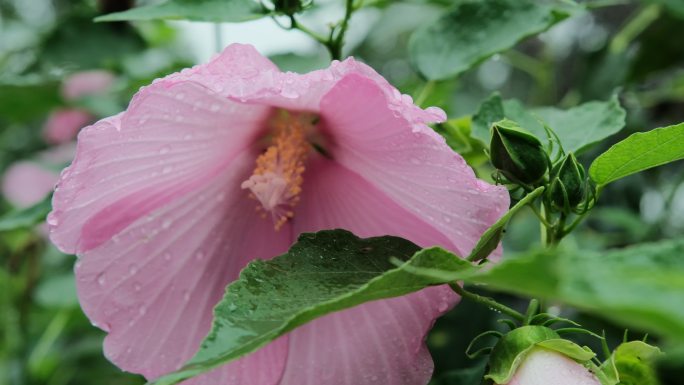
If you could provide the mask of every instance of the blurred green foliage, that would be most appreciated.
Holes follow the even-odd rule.
[[[360,30],[362,35],[349,40],[346,52],[368,63],[422,106],[437,105],[446,110],[451,120],[435,127],[455,150],[461,152],[480,177],[490,178],[492,171],[487,164],[482,141],[477,140],[475,116],[481,103],[497,90],[505,101],[517,99],[521,108],[555,107],[553,114],[593,101],[608,101],[614,95],[627,112],[626,128],[583,153],[578,160],[585,165],[616,142],[633,133],[684,122],[684,48],[679,37],[684,29],[684,0],[588,0],[589,11],[576,13],[540,34],[525,39],[508,49],[472,59],[458,77],[438,76],[441,80],[427,82],[410,61],[409,42],[415,30],[450,16],[455,2],[444,0],[369,1],[356,17],[364,19],[365,29],[351,21],[350,31]],[[196,63],[181,41],[176,25],[158,21],[93,23],[95,16],[129,9],[132,1],[80,0],[0,0],[0,173],[18,160],[35,159],[50,146],[41,136],[47,116],[57,107],[79,107],[98,118],[122,111],[138,88],[159,77]],[[104,333],[91,325],[76,304],[72,268],[74,257],[61,254],[47,242],[41,226],[18,229],[0,229],[0,384],[143,384],[141,376],[125,374],[108,362],[101,352]],[[600,201],[585,223],[563,241],[566,248],[600,250],[648,241],[680,238],[684,233],[684,176],[679,162],[624,178],[605,187]],[[459,306],[439,320],[427,339],[435,361],[435,384],[474,384],[482,370],[482,361],[469,360],[463,352],[472,338],[483,331],[501,326],[496,324],[497,314],[464,299]],[[109,92],[73,101],[64,100],[60,92],[61,81],[69,74],[90,69],[105,69],[115,74],[117,80]],[[523,251],[539,243],[538,220],[525,210],[514,217],[503,240],[507,251]],[[328,66],[326,49],[317,46],[306,54],[287,52],[272,57],[281,68],[301,72]],[[621,343],[624,326],[549,304],[554,310],[594,330],[605,330],[611,348]],[[678,385],[684,377],[683,354],[663,361],[658,374],[663,385]],[[527,302],[512,296],[493,294],[499,300],[523,312]],[[0,217],[6,219],[18,212],[5,197],[0,197]],[[579,335],[575,340],[599,350],[596,342]],[[422,65],[431,68],[439,63],[430,60]],[[634,329],[630,334],[639,338],[644,333]],[[546,24],[530,32],[543,31]]]

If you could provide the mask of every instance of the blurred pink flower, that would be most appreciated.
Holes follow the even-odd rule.
[[[43,134],[46,141],[51,144],[58,144],[65,143],[74,139],[79,130],[94,120],[91,114],[84,110],[73,108],[63,108],[61,109],[53,110],[48,117],[44,125]]]
[[[529,353],[513,377],[506,385],[601,385],[599,380],[585,367],[569,358],[559,353],[542,348],[538,348]]]
[[[3,177],[2,184],[2,193],[6,200],[16,207],[22,208],[29,207],[43,200],[53,189],[59,177],[59,173],[48,169],[43,165],[34,161],[20,161],[11,165],[6,171]]]
[[[64,251],[80,255],[76,270],[81,305],[90,319],[106,332],[105,355],[121,368],[154,378],[179,368],[194,353],[211,326],[212,309],[222,296],[225,287],[251,259],[270,258],[285,252],[299,233],[334,228],[346,228],[363,237],[391,234],[405,237],[422,246],[439,245],[466,255],[484,231],[508,208],[508,191],[476,179],[473,172],[426,123],[445,120],[444,112],[436,108],[420,109],[367,66],[352,59],[303,75],[283,72],[249,46],[232,45],[212,61],[159,80],[137,93],[124,113],[103,120],[81,131],[74,164],[63,172],[53,199],[54,210],[48,218],[53,242]],[[415,385],[428,383],[433,365],[423,339],[435,319],[459,300],[447,287],[432,287],[408,296],[373,302],[315,320],[248,356],[190,381],[194,384],[293,385],[322,384],[331,385]]]
[[[62,145],[50,149],[39,154],[35,160],[24,160],[16,162],[9,166],[2,178],[2,193],[6,200],[16,207],[23,208],[36,204],[46,197],[53,189],[59,177],[58,168],[63,166],[70,161],[73,156],[75,148],[70,145]]]
[[[101,93],[105,91],[114,83],[115,77],[111,72],[103,70],[92,70],[88,71],[83,71],[75,73],[67,77],[63,82],[61,90],[64,99],[70,101],[76,100],[84,96]]]

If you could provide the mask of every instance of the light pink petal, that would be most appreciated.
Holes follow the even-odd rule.
[[[61,144],[73,140],[81,129],[93,120],[92,116],[86,111],[79,109],[57,109],[51,113],[44,124],[43,135],[46,141],[51,144]]]
[[[83,130],[79,136],[77,153],[72,165],[63,172],[53,200],[54,210],[47,220],[52,228],[51,240],[65,252],[81,253],[100,245],[141,217],[195,190],[214,178],[229,165],[234,156],[253,142],[268,111],[268,107],[260,106],[238,105],[215,94],[200,85],[187,82],[165,86],[147,87],[136,96],[125,113],[103,120]]]
[[[286,251],[290,241],[289,231],[274,232],[273,224],[257,215],[254,203],[239,186],[246,177],[256,155],[249,149],[234,159],[229,169],[208,183],[138,219],[110,240],[82,255],[76,269],[79,297],[83,308],[90,319],[109,334],[105,341],[105,355],[124,370],[140,373],[151,379],[176,369],[194,354],[211,325],[212,309],[222,296],[226,285],[236,279],[241,268],[254,258],[268,258]],[[287,339],[281,339],[256,353],[195,380],[195,384],[247,385],[274,385],[280,376],[286,355]]]
[[[413,112],[403,113],[376,82],[356,74],[350,74],[338,83],[322,100],[321,109],[326,128],[334,143],[330,150],[335,161],[355,172],[382,191],[395,202],[447,237],[454,245],[453,250],[465,256],[477,242],[481,234],[508,209],[509,200],[507,190],[500,186],[492,186],[476,178],[472,170],[461,157],[450,149],[442,138],[425,124],[423,119],[430,118]]]
[[[289,334],[290,347],[286,369],[280,385],[425,385],[429,380],[434,366],[423,339],[436,318],[456,303],[458,298],[447,286],[429,288],[407,296],[372,302],[340,312],[331,314],[303,326]],[[383,193],[356,174],[327,159],[319,157],[311,163],[305,175],[301,205],[296,211],[292,226],[295,233],[340,227],[348,229],[363,237],[377,236],[389,234],[403,236],[422,245],[440,244],[449,247],[449,240],[417,217],[390,200]]]
[[[83,71],[75,73],[67,77],[63,82],[61,91],[64,99],[72,101],[84,96],[101,93],[105,91],[114,83],[115,77],[111,72],[103,70],[92,70],[90,71]]]
[[[559,353],[542,348],[538,348],[529,353],[523,362],[507,385],[600,385],[599,380],[587,369],[583,366],[567,357]]]
[[[2,193],[5,199],[15,206],[21,208],[32,206],[45,198],[52,190],[58,178],[58,173],[47,168],[43,165],[30,161],[21,161],[13,164],[7,169],[3,177],[2,184]]]

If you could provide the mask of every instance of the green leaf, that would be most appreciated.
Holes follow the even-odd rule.
[[[490,139],[489,126],[500,119],[507,118],[515,121],[523,128],[538,137],[542,142],[546,142],[548,137],[544,125],[550,127],[556,134],[566,152],[581,153],[607,137],[616,133],[624,127],[626,112],[620,105],[617,96],[613,96],[609,101],[594,101],[582,104],[576,107],[564,110],[553,107],[545,107],[528,110],[516,99],[503,100],[496,92],[482,103],[473,118],[472,136],[488,144]]]
[[[44,221],[51,208],[51,203],[52,193],[40,202],[30,207],[23,209],[18,209],[10,212],[0,217],[0,231],[5,231],[30,228]]]
[[[391,236],[363,239],[343,230],[332,230],[309,234],[303,234],[287,253],[267,261],[257,260],[250,263],[242,272],[239,279],[228,286],[224,297],[215,309],[213,329],[203,342],[197,354],[180,370],[157,380],[155,384],[173,384],[250,353],[299,326],[323,315],[355,306],[368,301],[404,295],[444,281],[428,277],[417,276],[406,271],[406,266],[426,266],[449,271],[454,275],[463,278],[475,273],[478,268],[446,251],[438,248],[427,249],[417,252],[419,247],[408,241]],[[395,259],[406,263],[397,268],[389,259]]]
[[[684,239],[645,244],[623,249],[597,252],[584,250],[560,250],[533,252],[526,255],[507,259],[488,269],[466,275],[459,271],[452,272],[444,269],[424,266],[404,266],[406,270],[418,275],[446,282],[457,280],[488,285],[491,289],[564,303],[624,324],[651,331],[679,342],[684,342]]]
[[[489,370],[484,379],[490,379],[499,384],[507,384],[528,353],[540,342],[552,339],[560,339],[560,337],[556,332],[549,328],[541,326],[524,326],[513,330],[504,336],[497,344],[490,355],[489,366]]]
[[[543,142],[546,142],[547,135],[542,122],[535,116],[526,110],[522,103],[515,99],[503,100],[498,93],[494,93],[487,99],[481,103],[472,120],[472,136],[482,142],[488,147],[490,143],[490,128],[492,124],[505,118],[515,121],[519,125],[524,129],[531,133]]]
[[[596,101],[588,102],[567,110],[563,110],[551,107],[532,109],[533,113],[540,117],[558,136],[565,151],[569,152],[580,153],[604,139],[620,131],[625,125],[626,112],[620,104],[616,94],[608,102]]]
[[[4,79],[0,85],[0,121],[4,120],[16,122],[20,122],[29,121],[37,118],[41,119],[52,109],[60,105],[60,100],[58,84],[54,79],[47,79],[37,76],[13,79]]]
[[[533,201],[544,192],[544,187],[539,187],[525,196],[525,197],[518,202],[495,223],[485,231],[480,239],[471,252],[467,259],[470,261],[478,261],[489,256],[499,244],[503,236],[504,229],[512,217],[521,209]]]
[[[36,290],[36,302],[45,307],[60,308],[70,308],[78,306],[78,300],[76,292],[76,282],[73,273],[69,273],[48,278],[40,283]]]
[[[641,245],[625,249],[594,252],[584,250],[543,252],[504,261],[487,272],[471,278],[474,282],[486,283],[499,290],[562,302],[616,321],[648,330],[680,341],[684,341],[684,240],[675,240]]]
[[[182,20],[216,22],[242,22],[257,19],[268,15],[266,11],[256,2],[252,0],[169,0],[162,3],[148,5],[98,17],[94,21],[155,20],[161,19],[170,20]]]
[[[629,175],[654,167],[678,160],[684,159],[684,122],[676,125],[654,129],[646,132],[633,134],[610,148],[593,161],[589,170],[590,176],[598,185],[602,186]]]
[[[661,355],[660,349],[656,347],[640,341],[632,341],[621,344],[617,347],[613,353],[612,357],[601,366],[602,369],[607,370],[613,364],[617,371],[621,385],[655,385],[659,384],[656,373],[654,368],[656,359]]]
[[[409,50],[413,64],[428,80],[437,80],[451,77],[465,71],[494,54],[508,49],[524,38],[544,31],[553,25],[569,16],[573,10],[579,8],[568,2],[525,0],[471,0],[458,2],[456,6],[435,22],[417,30],[410,39]]]

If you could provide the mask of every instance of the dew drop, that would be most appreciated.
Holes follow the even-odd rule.
[[[55,215],[52,214],[54,213],[50,213],[47,217],[47,218],[46,222],[51,226],[57,226],[59,223],[59,221]]]
[[[171,259],[171,254],[168,252],[167,252],[163,254],[163,259],[167,261],[170,261]]]
[[[141,285],[139,283],[135,283],[134,286],[134,291],[136,292],[140,292],[141,288]]]
[[[170,228],[173,222],[172,220],[168,219],[163,221],[162,226],[163,229],[167,229]]]
[[[444,214],[443,217],[444,222],[449,223],[452,221],[451,217],[448,215]]]
[[[183,298],[186,302],[190,300],[191,296],[189,291],[187,290],[185,290],[183,296]]]
[[[203,251],[199,250],[201,251],[199,251],[195,254],[195,258],[198,260],[202,260],[203,259],[205,255]]]
[[[215,112],[217,112],[220,108],[219,104],[215,103],[212,103],[210,107],[210,111]]]
[[[173,169],[173,167],[171,166],[165,166],[162,170],[162,174],[166,174],[170,173]]]
[[[170,146],[165,146],[163,147],[159,150],[159,154],[162,155],[168,153],[170,150]]]
[[[98,275],[96,281],[97,279],[97,283],[99,286],[103,286],[106,284],[106,280],[105,273],[103,272]]]
[[[176,94],[175,97],[178,100],[183,100],[185,98],[185,94],[181,92],[181,93]]]
[[[415,165],[417,165],[421,164],[421,161],[417,158],[414,157],[410,159],[411,163]]]
[[[146,314],[147,310],[148,309],[144,306],[141,306],[139,309],[139,314],[142,316]]]
[[[138,271],[137,265],[133,264],[129,266],[129,274],[131,275],[135,275]]]

